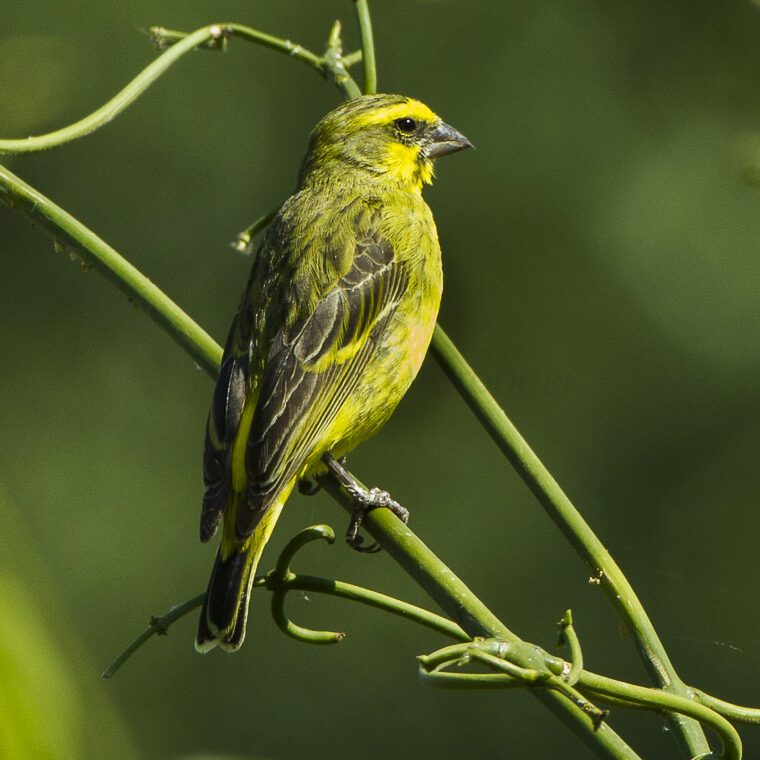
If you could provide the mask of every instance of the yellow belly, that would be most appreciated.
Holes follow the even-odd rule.
[[[435,225],[430,210],[421,198],[405,195],[402,202],[387,204],[379,230],[380,234],[390,242],[408,278],[407,288],[399,302],[393,306],[373,354],[358,383],[344,402],[319,443],[307,458],[300,472],[301,477],[317,474],[322,471],[321,456],[327,451],[340,458],[381,429],[405,394],[419,371],[428,349],[435,325],[442,295],[442,276],[441,255]]]

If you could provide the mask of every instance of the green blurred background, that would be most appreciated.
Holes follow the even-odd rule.
[[[380,88],[419,96],[471,138],[478,150],[442,161],[437,185],[428,192],[443,243],[447,285],[440,320],[629,574],[685,680],[741,704],[760,704],[760,521],[756,518],[760,476],[760,191],[742,181],[760,125],[760,10],[748,0],[538,0],[534,2],[375,0],[374,9]],[[195,614],[143,648],[111,682],[98,674],[154,614],[199,592],[205,585],[214,549],[197,542],[201,444],[212,384],[175,345],[96,273],[84,273],[25,220],[3,206],[0,210],[0,424],[0,513],[4,538],[0,566],[0,755],[10,758],[327,758],[588,757],[588,752],[525,692],[453,693],[425,689],[417,682],[414,656],[442,646],[441,638],[384,615],[331,600],[293,595],[288,610],[303,624],[349,631],[340,647],[314,648],[286,639],[272,624],[264,594],[254,601],[248,642],[237,656],[198,656],[192,648]],[[4,162],[99,233],[222,340],[251,263],[228,248],[237,231],[290,194],[310,127],[340,99],[337,90],[286,57],[233,40],[227,53],[189,55],[112,125],[61,149]],[[413,527],[512,628],[528,639],[553,648],[555,621],[572,606],[589,668],[616,677],[645,680],[632,645],[584,567],[474,420],[431,360],[390,424],[350,459],[362,479],[382,485],[413,510]],[[350,49],[358,38],[349,1],[136,0],[119,5],[80,0],[62,3],[6,0],[0,12],[0,133],[16,138],[60,127],[95,109],[155,57],[144,29],[153,23],[186,30],[214,21],[241,21],[321,50],[333,18],[342,17]],[[389,558],[316,545],[298,557],[300,570],[342,578],[429,604]],[[342,532],[347,518],[326,496],[292,498],[262,565],[267,568],[287,539],[306,524],[327,521]],[[661,718],[616,710],[612,721],[648,759],[678,754]],[[747,757],[760,757],[760,728],[743,728]]]

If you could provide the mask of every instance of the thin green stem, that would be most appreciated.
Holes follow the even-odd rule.
[[[629,582],[609,553],[550,473],[440,326],[436,326],[431,351],[446,375],[494,441],[580,556],[587,564],[619,615],[633,634],[643,661],[655,683],[670,693],[687,697],[687,688],[678,676],[647,614]],[[673,719],[673,727],[691,757],[710,751],[703,731],[696,721]]]
[[[279,209],[274,209],[258,218],[244,230],[239,233],[231,245],[233,249],[240,253],[247,254],[251,253],[254,239],[257,235],[265,230],[273,220]]]
[[[102,674],[103,679],[110,679],[138,649],[154,635],[165,635],[172,624],[193,610],[201,606],[205,598],[205,592],[183,603],[172,608],[162,616],[151,618],[149,626],[110,664]]]
[[[344,632],[323,631],[305,628],[290,620],[285,611],[285,599],[289,590],[289,584],[296,577],[289,567],[295,554],[307,544],[321,539],[333,545],[335,538],[334,531],[328,525],[317,525],[304,529],[291,539],[281,552],[275,567],[267,576],[267,586],[272,590],[271,607],[272,616],[277,626],[287,635],[297,640],[307,643],[324,645],[338,643],[346,637]]]
[[[223,34],[220,25],[210,25],[197,30],[166,51],[138,74],[131,82],[105,104],[86,117],[68,126],[43,135],[21,139],[0,139],[0,154],[7,153],[15,154],[28,153],[46,150],[69,142],[91,133],[109,122],[125,109],[141,95],[163,74],[182,57],[197,47],[211,40],[219,40]]]
[[[583,658],[582,651],[579,639],[574,627],[571,609],[567,611],[558,625],[560,630],[559,639],[559,645],[563,646],[566,642],[570,650],[570,655],[569,659],[571,666],[568,672],[561,674],[568,684],[573,685],[577,682],[581,672],[583,671]]]
[[[363,56],[364,78],[364,94],[374,94],[377,90],[377,80],[374,44],[371,17],[369,11],[367,0],[355,0],[355,4],[360,30]]]
[[[469,641],[469,636],[456,624],[442,616],[420,607],[375,591],[342,581],[300,574],[295,574],[292,578],[288,578],[286,584],[289,591],[296,590],[324,594],[355,602],[384,611],[442,634],[461,641]]]
[[[429,655],[419,657],[421,678],[429,685],[440,688],[472,689],[493,688],[514,688],[522,684],[558,688],[563,683],[571,686],[564,677],[568,663],[550,656],[546,656],[546,665],[555,676],[547,677],[546,671],[516,667],[513,661],[505,659],[511,653],[497,641],[480,640],[444,647]],[[576,693],[592,697],[607,704],[662,713],[668,711],[688,716],[706,725],[713,730],[722,742],[723,748],[719,757],[734,760],[741,758],[741,741],[739,735],[717,709],[708,709],[704,703],[657,689],[631,684],[586,671],[580,671]],[[499,673],[477,673],[460,671],[461,666],[476,659]],[[736,710],[735,706],[724,702],[720,705],[723,709]],[[600,714],[594,706],[587,702],[589,712]],[[713,697],[707,697],[711,703],[721,703]]]
[[[244,25],[233,23],[222,23],[208,25],[188,34],[182,32],[155,27],[151,31],[158,46],[168,48],[109,101],[92,113],[75,123],[46,134],[22,139],[0,139],[0,154],[19,154],[43,151],[86,136],[109,122],[129,106],[177,61],[192,50],[209,45],[218,46],[230,36],[235,36],[284,54],[307,65],[322,74],[331,69],[324,59],[304,47],[289,40],[276,37]],[[355,97],[359,90],[347,72],[345,60],[341,58],[340,65],[344,73],[340,81],[334,80],[349,97]],[[355,54],[350,61],[355,62]]]
[[[740,737],[733,727],[718,711],[688,697],[659,689],[650,688],[626,683],[585,672],[577,685],[583,687],[584,692],[610,704],[619,704],[629,708],[652,710],[658,712],[666,711],[687,717],[693,721],[707,725],[717,734],[723,745],[722,753],[717,756],[729,760],[740,760],[742,756],[742,745]]]
[[[320,70],[322,58],[301,45],[290,40],[277,37],[248,26],[231,22],[212,24],[209,28],[217,33],[210,39],[226,39],[231,36],[236,36],[301,61],[313,69]],[[156,44],[160,49],[171,48],[185,43],[187,39],[198,32],[188,33],[156,26],[149,29]]]
[[[159,327],[170,335],[206,372],[215,377],[221,360],[222,350],[206,332],[144,275],[98,236],[70,214],[5,168],[0,165],[0,200],[26,217],[53,237],[57,247],[63,247],[87,266],[93,266],[139,306]]]
[[[349,68],[362,61],[363,59],[362,50],[357,50],[352,53],[343,56],[343,63],[346,68]]]
[[[411,620],[451,637],[469,642],[469,637],[454,623],[440,616],[386,595],[356,586],[338,581],[295,575],[291,568],[291,563],[296,553],[308,544],[322,539],[332,546],[335,540],[335,534],[331,527],[326,525],[315,525],[300,531],[285,547],[281,552],[274,570],[267,575],[267,587],[274,591],[276,595],[284,595],[294,583],[300,584],[294,587],[335,595],[353,601],[357,601],[392,613]]]
[[[437,688],[514,688],[521,684],[561,690],[570,689],[569,695],[579,704],[582,696],[592,697],[608,704],[663,713],[667,711],[692,718],[712,729],[723,743],[721,753],[714,756],[730,760],[740,760],[742,753],[741,741],[737,732],[719,712],[694,699],[616,680],[587,671],[579,671],[575,680],[571,683],[566,675],[568,663],[545,655],[545,668],[524,668],[515,664],[510,647],[497,640],[475,640],[442,648],[429,655],[419,657],[422,681]],[[480,662],[499,672],[488,674],[462,671],[460,667],[474,660]],[[608,716],[586,700],[584,708],[600,722]],[[567,618],[561,624],[566,634],[572,626],[566,624]],[[736,708],[725,703],[721,707]],[[709,697],[710,702],[721,702]]]
[[[461,641],[469,641],[469,637],[452,621],[423,608],[360,586],[341,581],[313,576],[289,573],[284,579],[277,578],[272,573],[258,577],[254,580],[254,588],[265,588],[273,592],[273,598],[284,591],[302,591],[333,596],[384,611]],[[171,609],[162,616],[151,618],[149,626],[114,660],[102,674],[102,678],[111,678],[139,648],[155,635],[165,635],[172,624],[200,606],[205,597],[203,593]],[[283,620],[275,620],[280,628],[289,628],[287,633],[297,639],[311,643],[332,643],[342,640],[346,634],[335,634],[331,632],[317,632],[296,625],[285,616]],[[330,641],[313,636],[315,632],[333,637]]]
[[[754,708],[735,705],[708,694],[701,690],[690,687],[690,690],[697,701],[729,719],[745,723],[754,724],[760,724],[760,708]]]

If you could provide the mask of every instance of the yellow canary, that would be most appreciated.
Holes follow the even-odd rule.
[[[201,519],[201,540],[210,540],[223,519],[223,533],[199,623],[195,648],[204,653],[217,645],[230,652],[239,648],[244,640],[251,584],[263,549],[297,480],[325,472],[324,455],[339,458],[382,428],[420,369],[432,336],[442,293],[441,254],[434,220],[421,192],[433,179],[433,158],[472,146],[468,140],[419,101],[396,95],[378,94],[347,101],[322,118],[313,131],[294,194],[284,203],[265,235],[228,336],[207,425],[204,459],[205,494]]]

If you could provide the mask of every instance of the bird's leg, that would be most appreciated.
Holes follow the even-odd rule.
[[[367,553],[379,552],[381,548],[376,542],[368,547],[362,546],[363,539],[358,533],[367,511],[380,507],[389,509],[406,524],[409,518],[409,511],[393,499],[388,492],[377,488],[367,489],[361,485],[345,467],[343,463],[335,458],[327,451],[321,458],[329,470],[353,500],[354,507],[346,535],[346,542],[355,550]]]

